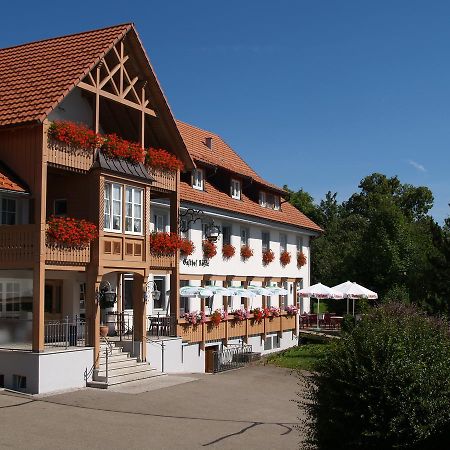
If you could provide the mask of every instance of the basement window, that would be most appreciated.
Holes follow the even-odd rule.
[[[25,390],[27,387],[27,380],[26,376],[13,374],[13,382],[14,390]]]
[[[4,380],[4,376],[2,373],[0,376],[0,388],[4,388],[5,387]]]

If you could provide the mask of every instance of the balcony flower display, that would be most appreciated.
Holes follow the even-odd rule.
[[[162,256],[173,256],[182,245],[182,239],[177,233],[155,232],[150,235],[150,251],[153,255]]]
[[[145,157],[145,164],[150,170],[171,171],[183,170],[184,167],[181,161],[174,155],[163,149],[148,148]]]
[[[74,149],[80,149],[93,150],[99,146],[99,141],[96,133],[83,124],[78,124],[68,121],[55,121],[50,124],[48,131],[48,136],[52,139],[68,145],[69,146]]]
[[[96,225],[86,220],[67,217],[56,217],[52,216],[47,223],[48,227],[46,233],[47,245],[52,246],[70,249],[85,249],[98,235],[98,231]]]
[[[188,239],[184,239],[184,237],[181,241],[180,246],[180,251],[181,255],[185,257],[191,255],[195,251],[195,247],[192,241]]]
[[[213,257],[217,254],[217,249],[216,244],[207,240],[204,240],[202,245],[203,249],[203,254],[205,258],[209,259]]]
[[[301,250],[297,255],[297,265],[298,267],[302,267],[302,266],[306,265],[307,261],[307,259],[305,255]]]
[[[185,313],[182,317],[185,319],[188,324],[195,326],[202,324],[206,322],[206,317],[204,312],[203,311],[197,312],[199,311],[195,311],[193,312],[189,312]]]
[[[103,153],[108,157],[124,159],[132,163],[143,163],[145,158],[145,152],[139,143],[131,142],[121,138],[114,133],[103,136],[98,135],[102,145],[100,147]]]
[[[287,314],[287,315],[292,316],[296,315],[298,313],[298,309],[297,306],[293,305],[289,305],[284,308],[284,309]]]
[[[120,137],[113,133],[105,135],[96,133],[85,125],[67,121],[55,121],[50,124],[48,131],[48,137],[54,141],[58,141],[69,146],[72,150],[91,151],[98,148],[109,157],[125,159],[132,163],[145,163],[148,169],[152,170],[167,171],[171,172],[183,169],[183,164],[176,156],[163,149],[155,149],[153,148],[143,149],[139,143],[129,141]]]
[[[255,308],[250,312],[252,313],[254,317],[253,318],[255,322],[260,323],[264,317],[264,310],[260,308]]]
[[[273,317],[279,317],[281,314],[281,309],[277,307],[270,307],[269,309],[272,316]]]
[[[235,254],[236,249],[235,248],[233,245],[229,244],[224,244],[222,248],[222,252],[223,256],[224,259],[228,259],[232,258]]]
[[[266,265],[267,265],[274,261],[275,257],[275,256],[274,252],[270,249],[263,251],[262,258],[263,264]]]
[[[239,321],[238,322],[246,320],[249,316],[249,313],[247,309],[238,309],[233,312],[235,321]]]
[[[280,256],[280,262],[283,267],[289,264],[291,260],[291,255],[289,252],[285,251],[283,251]]]
[[[243,245],[241,248],[241,258],[245,261],[251,257],[253,256],[253,250],[247,245]]]
[[[219,310],[215,310],[210,316],[210,320],[215,327],[219,326],[219,325],[223,319],[223,315],[221,311]]]

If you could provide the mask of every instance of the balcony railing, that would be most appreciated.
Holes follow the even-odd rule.
[[[173,171],[169,172],[157,170],[150,170],[150,174],[155,180],[152,185],[152,187],[158,190],[169,191],[176,191],[177,179],[177,172]]]
[[[175,267],[176,263],[176,255],[170,256],[160,256],[150,254],[150,267],[153,268],[170,269]]]
[[[280,332],[297,329],[297,317],[283,314],[278,317],[269,317],[265,318],[259,322],[255,320],[250,313],[249,318],[242,321],[236,321],[231,313],[227,320],[220,322],[218,326],[214,325],[208,317],[204,324],[193,325],[188,323],[183,319],[179,319],[177,333],[184,341],[191,342],[202,342],[211,341],[256,335],[263,335],[274,332]]]
[[[91,167],[94,160],[94,150],[75,149],[66,144],[50,140],[48,144],[48,163],[55,166],[64,168],[75,171],[87,172]]]
[[[34,250],[34,235],[33,235],[35,228],[33,225],[6,225],[4,226],[0,226],[0,265],[4,268],[9,267],[17,267],[21,265],[32,263]]]
[[[72,265],[79,266],[88,264],[90,261],[90,244],[86,248],[80,249],[76,249],[53,246],[46,246],[45,260],[47,264],[56,265]]]

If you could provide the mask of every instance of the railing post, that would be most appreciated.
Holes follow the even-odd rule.
[[[157,316],[157,337],[159,340],[160,334],[160,314],[158,311]]]
[[[65,348],[67,349],[69,346],[69,321],[68,316],[66,316],[65,321],[65,330],[66,344]]]

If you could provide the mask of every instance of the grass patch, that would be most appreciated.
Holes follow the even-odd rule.
[[[282,351],[282,352],[271,355],[267,358],[268,363],[281,367],[300,370],[314,371],[319,360],[323,358],[330,346],[330,344],[318,343],[309,343]]]

